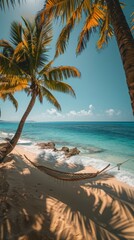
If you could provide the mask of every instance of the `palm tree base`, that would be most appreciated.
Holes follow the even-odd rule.
[[[7,143],[4,143],[6,144],[0,144],[0,163],[2,163],[7,155],[14,149],[9,145],[11,144]]]

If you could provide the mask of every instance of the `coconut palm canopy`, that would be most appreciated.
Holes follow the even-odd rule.
[[[44,97],[51,103],[59,110],[61,110],[61,106],[57,100],[51,92],[52,90],[70,94],[75,97],[74,91],[71,86],[62,80],[72,77],[80,77],[80,72],[75,67],[71,66],[64,66],[52,67],[53,61],[48,61],[48,57],[49,49],[52,38],[52,25],[48,22],[43,25],[43,27],[38,28],[35,22],[31,23],[23,18],[24,27],[22,24],[15,22],[12,23],[11,28],[11,35],[10,42],[3,40],[0,41],[0,46],[1,50],[0,55],[0,90],[3,98],[3,94],[12,94],[17,91],[24,90],[27,94],[31,96],[30,102],[21,120],[16,133],[10,143],[11,143],[14,148],[20,136],[24,124],[26,119],[33,107],[37,97],[42,104]],[[6,151],[1,150],[1,159],[9,153],[12,149],[12,147],[7,146]]]
[[[52,67],[53,61],[48,62],[48,58],[49,46],[52,39],[52,31],[51,24],[48,23],[38,30],[34,22],[33,24],[23,19],[25,25],[25,29],[20,23],[13,22],[11,26],[11,41],[9,42],[5,40],[0,40],[0,46],[2,50],[0,54],[0,63],[1,61],[0,70],[1,77],[0,81],[5,84],[0,86],[1,91],[5,91],[5,93],[12,92],[12,93],[23,89],[29,94],[32,94],[33,88],[41,103],[43,100],[43,95],[60,110],[60,105],[48,89],[53,90],[57,90],[63,92],[71,93],[72,95],[76,95],[75,94],[72,88],[68,84],[61,82],[64,78],[66,79],[70,77],[79,77],[80,73],[75,67],[65,66],[56,67]]]
[[[9,99],[12,102],[16,109],[16,111],[18,107],[18,103],[17,101],[11,92],[12,92],[14,86],[11,86],[12,89],[9,90],[9,86],[7,91],[7,89],[5,89],[5,85],[8,85],[8,81],[4,80],[4,82],[3,80],[1,85],[0,83],[0,98],[5,101],[5,100]],[[22,0],[0,0],[0,9],[5,10],[5,8],[10,6],[14,7],[16,3],[19,3],[20,5],[21,1]],[[0,80],[1,82],[1,78],[0,76]],[[15,87],[17,87],[16,85]],[[22,88],[22,85],[21,86]]]
[[[134,72],[134,40],[131,33],[120,5],[119,0],[65,0],[47,0],[42,10],[39,14],[37,19],[42,25],[46,17],[48,20],[59,19],[59,17],[64,24],[65,21],[65,25],[62,30],[57,41],[56,48],[56,52],[55,57],[63,53],[66,49],[70,34],[72,30],[75,26],[83,17],[85,14],[85,20],[84,25],[80,34],[78,38],[78,42],[76,50],[77,55],[82,52],[85,48],[92,32],[96,31],[99,32],[99,39],[97,43],[97,48],[102,48],[114,34],[115,34],[121,57],[123,66],[125,71],[126,79],[130,96],[133,113],[134,113],[134,78],[133,80]]]
[[[66,51],[67,44],[69,40],[70,34],[73,29],[83,18],[85,15],[85,21],[81,32],[79,36],[76,51],[77,54],[82,53],[80,52],[86,48],[87,42],[90,38],[90,36],[94,31],[98,31],[100,35],[100,37],[97,43],[97,48],[102,48],[105,43],[108,43],[108,41],[113,35],[113,30],[105,1],[96,1],[96,3],[93,2],[95,1],[90,0],[78,1],[74,1],[66,0],[68,1],[54,0],[47,0],[46,4],[45,4],[43,9],[40,12],[41,24],[44,20],[47,15],[48,20],[53,20],[54,18],[59,19],[60,19],[63,25],[65,21],[65,26],[62,30],[58,39],[56,47],[56,57],[60,54],[64,53],[65,49]]]

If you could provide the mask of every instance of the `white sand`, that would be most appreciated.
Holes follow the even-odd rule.
[[[35,154],[27,152],[21,147],[17,147],[10,155],[5,162],[0,165],[0,240],[83,240],[130,240],[134,239],[134,188],[118,181],[110,175],[104,174],[92,179],[75,182],[68,182],[57,180],[47,175],[31,165],[24,157],[25,153],[32,161],[36,161]],[[76,170],[76,166],[66,166],[66,172]],[[82,171],[96,171],[93,169],[87,168]],[[65,170],[62,166],[57,166],[61,170]]]

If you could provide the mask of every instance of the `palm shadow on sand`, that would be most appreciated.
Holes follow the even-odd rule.
[[[113,177],[107,174],[103,174],[92,179],[75,182],[67,182],[56,180],[40,171],[24,160],[22,156],[15,155],[11,156],[12,161],[3,163],[0,168],[0,202],[0,239],[3,240],[9,239],[14,240],[81,240],[105,240],[103,239],[112,240],[129,240],[133,239],[133,231],[134,227],[133,216],[133,208],[134,192],[131,187],[128,191],[122,184],[115,188],[114,185],[109,184],[109,180],[113,178]]]

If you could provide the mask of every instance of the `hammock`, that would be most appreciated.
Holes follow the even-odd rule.
[[[27,160],[35,167],[37,168],[41,171],[55,178],[60,180],[71,181],[75,181],[87,179],[96,177],[97,176],[110,166],[110,164],[109,164],[104,168],[102,170],[98,171],[95,173],[72,173],[64,172],[52,169],[44,166],[38,165],[34,163],[25,155],[24,155]]]

